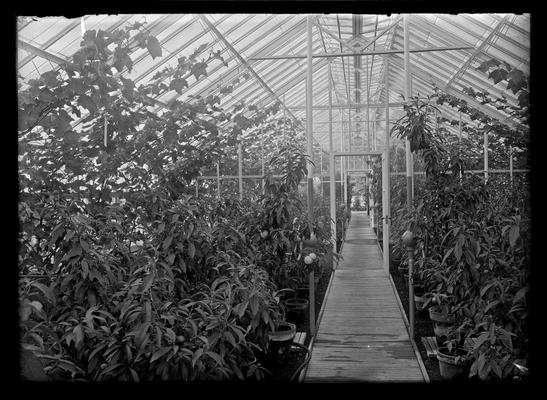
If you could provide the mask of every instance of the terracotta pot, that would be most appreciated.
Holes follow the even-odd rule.
[[[309,284],[307,283],[298,285],[295,291],[294,298],[301,298],[310,300],[309,299]],[[314,287],[316,295],[317,297],[317,288],[319,280],[319,276],[314,279]]]
[[[448,335],[450,328],[454,326],[453,325],[452,323],[446,323],[437,321],[433,321],[433,328],[435,335],[441,343],[445,341]]]
[[[415,278],[413,286],[414,290],[414,294],[418,296],[422,296],[425,294],[425,290],[424,286],[416,281],[416,279]]]
[[[447,324],[453,323],[453,321],[452,317],[448,315],[448,310],[446,307],[438,306],[434,306],[430,308],[429,309],[429,316],[432,321],[443,323],[449,323]]]
[[[285,304],[287,313],[286,314],[287,321],[296,324],[305,322],[306,313],[309,307],[309,301],[305,299],[301,298],[295,298],[291,299],[286,299]]]
[[[468,360],[463,360],[458,358],[467,355],[467,350],[459,348],[454,349],[451,353],[445,345],[438,348],[437,357],[439,364],[439,368],[441,376],[446,379],[460,379],[468,377],[469,373],[469,368],[470,366]]]
[[[321,244],[319,240],[315,239],[316,240],[304,240],[302,241],[303,247],[314,248],[315,248],[319,249]]]
[[[291,346],[296,333],[296,327],[293,323],[287,322],[283,322],[277,325],[276,331],[269,331],[268,334],[269,339],[268,354],[269,361],[275,364],[287,363]]]

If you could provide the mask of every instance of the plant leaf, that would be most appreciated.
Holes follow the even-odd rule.
[[[161,46],[157,38],[153,36],[148,36],[146,43],[146,46],[149,52],[153,59],[157,57],[161,57],[162,55],[162,51]]]
[[[151,273],[147,275],[143,281],[143,285],[142,292],[146,292],[151,286],[154,280],[154,274]]]
[[[514,247],[517,241],[520,236],[520,229],[518,225],[512,225],[509,231],[509,242],[511,247]]]
[[[192,357],[192,367],[195,367],[195,365],[199,358],[202,356],[203,352],[203,348],[199,348],[194,353]]]
[[[170,347],[165,347],[155,351],[150,360],[150,364],[151,363],[162,357],[164,355],[168,353],[172,348]]]

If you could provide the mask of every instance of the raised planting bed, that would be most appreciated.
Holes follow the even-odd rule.
[[[264,379],[264,381],[291,381],[291,377],[296,383],[299,374],[294,375],[302,364],[306,362],[306,352],[301,348],[294,345],[290,352],[287,363],[280,365],[265,365],[269,372]],[[319,281],[316,286],[315,295],[315,317],[317,321],[325,296],[332,272],[332,268],[326,267],[323,272]],[[298,342],[308,349],[311,339],[309,324],[309,307],[303,319],[295,324],[297,333],[294,342]]]

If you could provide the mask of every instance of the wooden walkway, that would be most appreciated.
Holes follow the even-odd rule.
[[[406,326],[392,286],[382,264],[382,255],[377,243],[366,212],[352,212],[352,217],[342,252],[343,259],[335,271],[312,351],[312,355],[303,382],[359,381],[378,382],[382,381],[403,382],[411,381],[423,383],[426,379],[422,373],[418,359],[410,340]]]

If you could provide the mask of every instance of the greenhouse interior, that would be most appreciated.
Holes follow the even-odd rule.
[[[531,159],[530,154],[530,14],[471,13],[347,14],[101,14],[72,17],[16,16],[18,127],[18,271],[19,375],[23,381],[147,382],[151,381],[312,382],[528,382],[534,372],[530,338]]]

